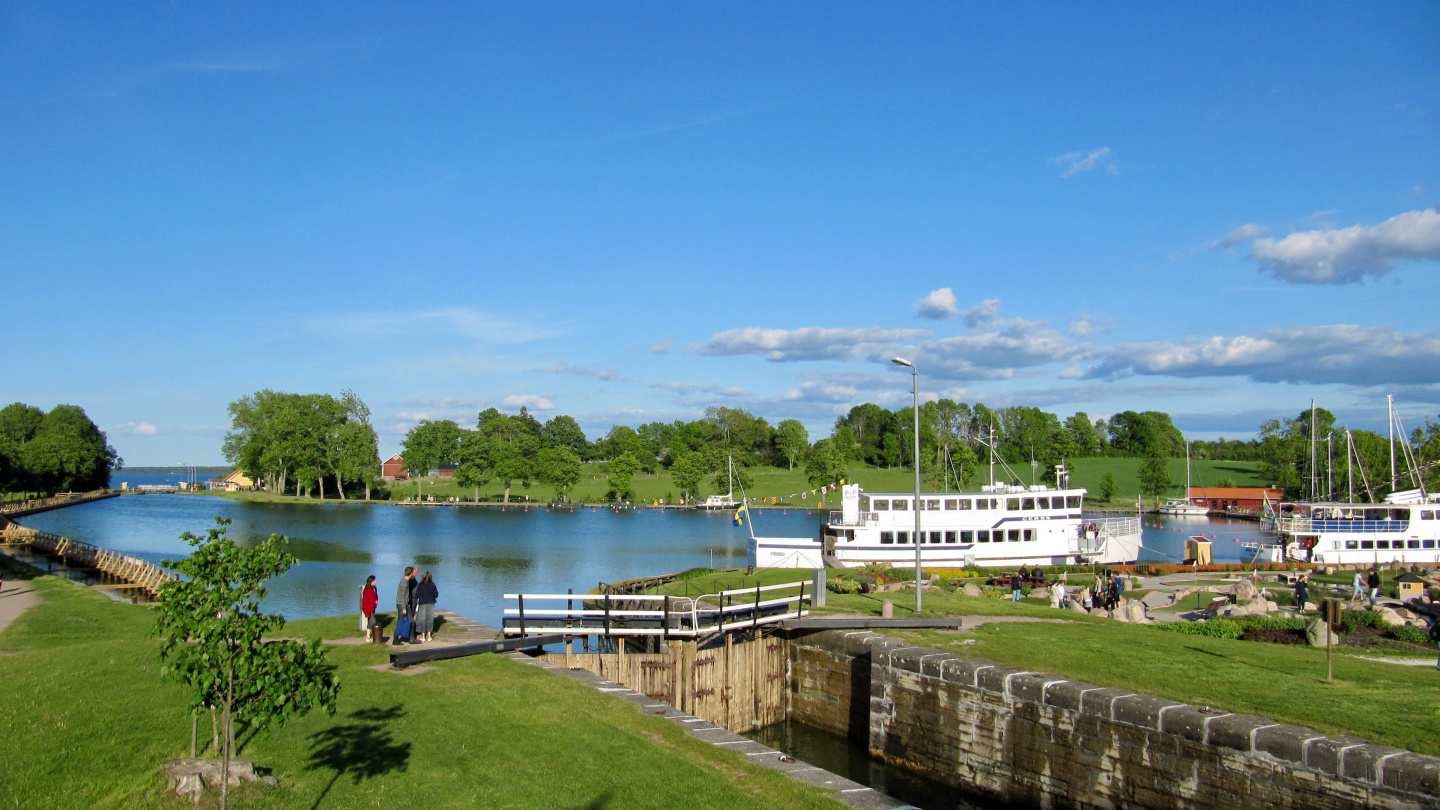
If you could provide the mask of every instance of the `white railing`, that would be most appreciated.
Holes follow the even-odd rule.
[[[1348,519],[1326,520],[1318,520],[1310,518],[1290,517],[1288,518],[1273,518],[1263,523],[1262,527],[1278,533],[1292,534],[1301,533],[1402,533],[1408,529],[1409,520],[1352,520]]]
[[[838,510],[831,510],[828,522],[832,525],[851,526],[862,526],[868,524],[873,524],[878,522],[878,513],[874,512],[859,512],[856,520],[852,521],[848,521],[844,519],[843,512]]]
[[[693,597],[653,594],[504,594],[504,599],[515,601],[516,607],[503,610],[502,631],[507,636],[546,634],[624,636],[653,636],[687,638],[771,624],[808,615],[813,596],[809,580],[725,591]],[[778,591],[797,591],[785,596]]]

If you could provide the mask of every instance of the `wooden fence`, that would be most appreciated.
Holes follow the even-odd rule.
[[[702,719],[736,732],[752,731],[785,720],[788,710],[786,641],[776,636],[762,636],[755,640],[736,643],[734,633],[725,635],[725,643],[701,649],[695,642],[669,641],[666,653],[550,653],[541,657],[555,665],[586,669]]]
[[[28,546],[62,558],[67,564],[97,570],[102,576],[102,583],[93,587],[111,589],[137,589],[150,599],[158,598],[160,587],[164,582],[177,579],[178,575],[148,561],[101,547],[8,522],[0,530],[0,545]]]
[[[82,503],[114,497],[120,494],[118,490],[101,489],[89,492],[76,493],[72,492],[59,493],[51,497],[0,502],[0,515],[13,517],[17,517]]]

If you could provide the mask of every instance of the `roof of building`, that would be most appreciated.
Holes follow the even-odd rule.
[[[1427,582],[1423,578],[1412,572],[1406,572],[1395,578],[1395,581],[1400,582],[1414,582],[1423,583]]]
[[[1267,487],[1211,487],[1191,486],[1189,492],[1191,497],[1228,498],[1259,498],[1268,496],[1274,498],[1283,496],[1283,489]]]
[[[239,483],[243,485],[249,485],[251,480],[242,469],[237,468],[223,478],[223,482],[230,482]]]
[[[399,461],[403,462],[403,457],[399,454],[394,454],[386,460],[386,463],[393,461]]]

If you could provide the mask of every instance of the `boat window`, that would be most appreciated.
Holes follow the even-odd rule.
[[[991,499],[977,499],[975,502],[975,506],[977,510],[987,510],[991,508]]]
[[[1372,521],[1381,521],[1386,520],[1388,512],[1386,509],[1366,509],[1364,512],[1364,519]]]
[[[1044,510],[1050,509],[1050,499],[1047,497],[1042,497],[1037,499],[1038,503],[1037,505],[1039,509]]]
[[[872,501],[872,507],[874,511],[889,511],[890,503],[888,500],[882,499],[877,499]]]
[[[1376,541],[1376,549],[1389,549],[1389,541],[1384,540]]]
[[[897,499],[892,501],[892,511],[909,511],[909,500]]]
[[[1412,549],[1416,549],[1420,548],[1420,544],[1419,540],[1408,540],[1407,543],[1407,547]]]
[[[953,544],[957,542],[957,532],[952,530],[944,532],[944,541],[948,544]]]
[[[1035,498],[1023,498],[1023,510],[1035,510]]]
[[[870,500],[868,495],[861,495],[859,499],[860,511],[864,512],[871,511]]]
[[[897,544],[910,544],[910,532],[906,531],[897,532]]]
[[[960,499],[958,502],[958,506],[959,510],[964,511],[972,510],[973,504],[970,499]]]
[[[894,544],[894,533],[890,531],[882,531],[880,534],[880,544]]]
[[[944,509],[947,511],[955,511],[959,508],[957,499],[946,499],[944,502]]]
[[[1017,529],[1008,530],[1008,542],[1019,542],[1021,538],[1021,531]]]
[[[978,530],[978,542],[986,543],[990,542],[990,534],[989,530]]]
[[[1081,508],[1081,503],[1082,499],[1081,496],[1067,496],[1066,500],[1067,508],[1073,509],[1077,509]]]
[[[1392,509],[1390,512],[1390,519],[1396,521],[1409,521],[1410,509]]]
[[[1023,532],[1023,539],[1027,542],[1035,540],[1035,534],[1033,529],[1024,529]]]
[[[1359,548],[1358,541],[1352,540],[1346,540],[1345,543],[1345,548],[1352,550]]]
[[[1374,549],[1374,542],[1367,540],[1360,541],[1360,546],[1362,550],[1369,550]]]
[[[1431,539],[1427,539],[1422,541],[1422,548],[1429,549],[1434,549],[1436,546],[1436,541]]]
[[[932,544],[940,544],[942,540],[941,532],[937,531],[933,531],[929,533],[929,542]],[[953,531],[952,534],[952,538],[950,542],[953,542]]]
[[[1420,514],[1420,520],[1433,520],[1435,516],[1435,512],[1431,510],[1422,510]]]
[[[1006,500],[1006,510],[1017,511],[1020,509],[1020,498],[1010,498]]]
[[[961,542],[965,544],[973,544],[975,541],[975,532],[972,530],[961,531],[960,536]]]
[[[941,507],[940,500],[938,499],[927,499],[925,502],[925,511],[939,511]]]

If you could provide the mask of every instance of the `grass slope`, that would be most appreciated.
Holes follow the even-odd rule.
[[[1139,470],[1145,460],[1138,458],[1082,458],[1071,461],[1073,469],[1072,484],[1090,490],[1089,502],[1098,502],[1101,480],[1106,473],[1113,474],[1120,489],[1111,503],[1132,507],[1140,491]],[[1243,461],[1191,461],[1192,486],[1216,486],[1220,478],[1231,478],[1239,487],[1252,487],[1265,486],[1268,482],[1261,477],[1258,463]],[[1174,486],[1166,497],[1182,497],[1186,475],[1184,458],[1169,460],[1168,467]]]
[[[343,687],[336,717],[313,713],[261,740],[241,732],[242,755],[274,770],[279,787],[246,786],[236,806],[247,808],[351,808],[423,803],[426,808],[638,808],[705,807],[816,808],[837,806],[819,791],[745,763],[742,756],[688,738],[679,726],[567,680],[493,655],[440,663],[436,670],[409,678],[364,668],[386,660],[386,650],[370,647],[333,647],[330,652]],[[155,642],[143,638],[152,621],[146,608],[123,605],[48,576],[34,580],[44,600],[0,636],[0,758],[5,806],[132,808],[189,806],[163,794],[159,762],[187,754],[189,724],[180,687],[160,680]],[[283,634],[333,637],[352,634],[352,618],[290,622]]]

